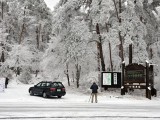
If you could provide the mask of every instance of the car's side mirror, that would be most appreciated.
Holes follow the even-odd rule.
[[[37,87],[35,84],[34,87]]]

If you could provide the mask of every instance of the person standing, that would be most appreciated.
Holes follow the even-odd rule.
[[[8,82],[9,81],[8,77],[6,77],[5,84],[5,88],[7,88]]]
[[[93,100],[95,96],[95,101],[97,104],[97,95],[98,91],[96,90],[98,90],[98,86],[94,81],[90,88],[91,90],[92,88],[92,94],[91,92],[92,99],[91,101],[93,104]]]

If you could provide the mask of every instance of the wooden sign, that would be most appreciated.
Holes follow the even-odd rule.
[[[145,83],[145,67],[142,65],[138,65],[140,64],[132,63],[134,64],[129,64],[129,65],[125,67],[125,76],[124,83]]]

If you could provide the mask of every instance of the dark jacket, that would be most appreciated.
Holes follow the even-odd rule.
[[[92,88],[92,93],[97,93],[98,87],[99,86],[95,83],[94,82],[90,88],[91,90]]]
[[[9,80],[10,79],[6,78],[5,83],[7,85]]]

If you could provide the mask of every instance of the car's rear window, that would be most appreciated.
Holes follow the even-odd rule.
[[[54,83],[53,82],[51,86],[54,87],[63,87],[63,84],[58,82]]]

